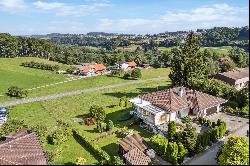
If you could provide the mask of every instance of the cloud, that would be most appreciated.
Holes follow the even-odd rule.
[[[0,9],[5,10],[16,10],[23,9],[27,6],[26,5],[24,1],[25,0],[0,0]]]
[[[111,20],[113,19],[100,19],[99,25],[97,30],[102,31],[106,31],[110,32],[114,31],[118,32],[137,33],[156,33],[165,31],[188,30],[200,28],[210,28],[216,26],[230,26],[235,27],[248,25],[248,13],[249,9],[246,7],[239,7],[231,6],[227,4],[215,4],[210,6],[205,6],[194,8],[190,10],[174,11],[169,11],[154,19],[137,18],[123,19]]]
[[[59,16],[84,16],[94,12],[95,11],[101,8],[111,6],[111,4],[107,2],[97,3],[88,4],[76,5],[63,3],[57,2],[49,2],[37,1],[32,4],[38,9],[54,12]]]

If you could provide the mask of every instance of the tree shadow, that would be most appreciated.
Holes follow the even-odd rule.
[[[109,144],[105,146],[104,145],[101,149],[108,153],[110,156],[118,156],[118,144],[114,143],[110,143],[112,144]]]
[[[82,140],[83,139],[79,137],[81,136],[76,135],[78,134],[73,133],[73,136],[76,141],[85,149],[88,149],[88,151],[98,162],[100,159],[100,158],[96,156],[96,154],[86,146]]]

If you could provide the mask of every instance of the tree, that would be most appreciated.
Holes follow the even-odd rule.
[[[189,152],[190,156],[191,155],[195,154],[196,143],[197,139],[197,135],[196,130],[192,125],[188,124],[187,124],[182,134],[183,137],[182,142],[185,147],[186,147]]]
[[[249,165],[249,144],[247,140],[243,137],[235,136],[231,137],[230,137],[227,142],[223,145],[220,151],[218,152],[217,157],[217,164],[220,165]]]
[[[190,86],[194,78],[199,79],[204,78],[204,74],[206,73],[206,65],[203,61],[202,53],[200,52],[199,51],[200,47],[200,43],[198,39],[198,36],[193,32],[190,32],[185,40],[185,43],[178,49],[179,48],[172,49],[172,54],[174,55],[172,63],[172,68],[171,72],[169,76],[172,81],[173,85],[177,85]]]
[[[157,152],[156,153],[162,156],[166,154],[166,150],[168,145],[168,140],[163,136],[159,134],[155,135],[150,138],[150,144],[152,148],[153,149]]]
[[[181,142],[178,142],[178,157],[177,155],[178,160],[178,164],[181,164],[184,160],[185,156],[187,156],[188,152],[187,148],[186,150],[185,148]]]
[[[78,157],[76,160],[76,165],[85,165],[86,161],[86,159],[82,157]]]
[[[141,78],[142,77],[141,70],[139,69],[134,69],[131,73],[131,77],[135,79]]]
[[[227,60],[226,60],[221,64],[220,65],[221,71],[224,72],[230,71],[236,68],[236,64],[230,59]]]
[[[96,105],[92,105],[94,106],[91,106],[89,111],[91,116],[93,117],[96,122],[97,126],[98,131],[100,128],[101,130],[101,123],[105,121],[106,115],[106,113],[104,109],[103,108],[103,107]]]
[[[7,96],[8,95],[12,97],[24,97],[25,96],[26,97],[28,93],[28,91],[23,89],[16,86],[12,86],[8,88]]]
[[[176,165],[178,161],[178,146],[176,142],[169,142],[167,148],[166,152],[166,156],[168,161],[172,163],[170,164]]]
[[[229,56],[234,62],[238,67],[246,67],[247,65],[247,60],[248,56],[244,49],[237,47],[232,47],[234,48],[230,49],[229,54]]]
[[[168,123],[168,129],[167,134],[169,139],[172,139],[176,132],[176,125],[175,121],[172,121]]]
[[[112,121],[110,120],[109,119],[107,126],[107,130],[110,131],[114,128],[114,125]]]

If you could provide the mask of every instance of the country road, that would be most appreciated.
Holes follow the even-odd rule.
[[[28,103],[33,102],[42,101],[54,99],[62,97],[75,95],[83,93],[88,92],[94,91],[107,89],[119,87],[126,85],[130,85],[142,83],[153,80],[169,79],[169,77],[165,76],[167,77],[160,77],[148,79],[143,80],[139,80],[131,82],[122,83],[118,84],[114,84],[105,86],[102,86],[91,88],[79,90],[68,92],[63,93],[55,94],[44,96],[32,98],[26,98],[18,100],[5,102],[0,103],[0,107],[5,107],[12,106],[20,104]]]

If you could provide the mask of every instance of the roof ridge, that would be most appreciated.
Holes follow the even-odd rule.
[[[27,137],[31,135],[35,135],[33,134],[37,135],[36,134],[32,132],[33,133],[30,133],[26,135],[16,138],[5,143],[0,144],[0,147],[4,145],[8,144],[21,139]]]

